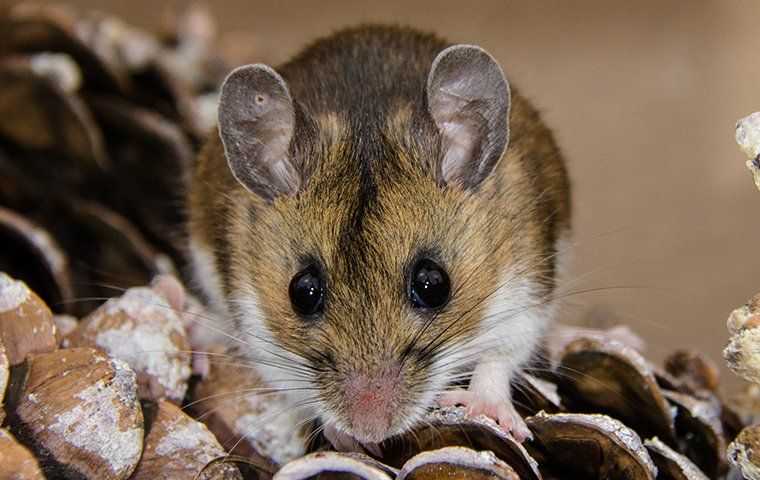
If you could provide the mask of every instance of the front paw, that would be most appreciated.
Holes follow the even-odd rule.
[[[468,390],[456,390],[446,392],[439,397],[438,402],[441,406],[450,406],[461,405],[465,407],[468,415],[472,417],[484,415],[497,422],[502,430],[512,435],[513,438],[519,442],[532,437],[531,433],[523,419],[516,411],[510,400],[505,399],[501,400],[494,400],[490,399]]]

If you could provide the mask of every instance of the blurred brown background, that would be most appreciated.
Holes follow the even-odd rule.
[[[280,63],[309,41],[342,26],[364,21],[397,22],[435,31],[454,41],[481,44],[501,62],[509,78],[542,109],[566,153],[575,189],[574,290],[604,289],[574,296],[565,310],[565,318],[583,323],[589,316],[627,322],[648,340],[650,353],[656,358],[680,346],[696,347],[720,362],[720,352],[726,340],[725,319],[730,311],[760,289],[760,257],[756,249],[760,235],[760,192],[756,191],[733,139],[735,120],[760,108],[757,19],[760,14],[760,2],[650,0],[637,2],[581,1],[434,1],[334,2],[229,0],[209,3],[219,25],[225,47],[253,61]],[[66,3],[110,11],[144,27],[158,28],[165,5],[153,0],[106,1],[74,0]]]

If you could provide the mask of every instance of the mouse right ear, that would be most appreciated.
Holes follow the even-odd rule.
[[[444,184],[456,183],[466,188],[476,188],[492,171],[506,150],[509,138],[510,88],[501,68],[493,57],[480,47],[469,45],[456,45],[445,49],[433,61],[427,84],[427,99],[428,109],[442,137],[442,154],[437,166],[437,175]]]
[[[238,67],[229,74],[222,85],[218,113],[218,127],[227,160],[233,175],[245,188],[269,201],[278,196],[295,194],[301,186],[301,177],[293,164],[289,153],[295,125],[295,115],[293,102],[286,84],[282,77],[270,67],[261,64]]]

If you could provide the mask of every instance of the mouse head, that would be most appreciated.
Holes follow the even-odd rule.
[[[240,242],[230,274],[234,296],[227,301],[252,346],[249,354],[276,388],[284,386],[302,393],[297,408],[315,404],[323,420],[363,441],[378,441],[409,428],[431,403],[436,394],[450,382],[457,366],[472,356],[484,329],[483,319],[489,293],[497,286],[499,275],[512,252],[502,233],[513,226],[522,204],[500,205],[492,199],[499,187],[494,171],[508,144],[510,91],[499,65],[480,47],[460,45],[440,51],[421,77],[418,95],[388,99],[366,116],[361,108],[331,109],[321,101],[298,96],[306,87],[291,90],[280,74],[265,65],[251,65],[235,69],[223,84],[219,113],[219,132],[230,171],[245,190],[240,192],[233,227]]]

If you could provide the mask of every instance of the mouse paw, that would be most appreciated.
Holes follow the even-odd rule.
[[[185,289],[180,282],[175,276],[168,274],[162,274],[155,276],[151,282],[151,288],[165,299],[173,310],[178,313],[183,313],[187,295]]]
[[[323,430],[323,434],[336,451],[345,452],[352,452],[369,453],[378,458],[382,458],[382,453],[378,445],[374,443],[362,443],[357,440],[348,434],[337,429],[331,425],[326,425]]]
[[[456,390],[447,392],[440,396],[438,400],[439,405],[444,406],[450,406],[461,405],[465,407],[468,415],[474,417],[480,415],[484,415],[497,422],[501,429],[507,433],[511,434],[513,438],[519,442],[532,438],[532,435],[522,417],[518,414],[509,400],[491,400],[484,398],[476,393],[468,390]]]

